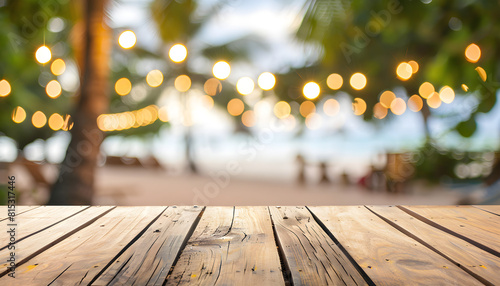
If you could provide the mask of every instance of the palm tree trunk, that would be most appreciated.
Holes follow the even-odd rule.
[[[105,6],[108,0],[82,0],[83,10],[83,34],[82,45],[76,49],[81,48],[81,54],[79,58],[80,72],[80,92],[76,109],[73,114],[74,126],[71,130],[71,140],[67,150],[65,158],[60,167],[58,179],[52,187],[51,194],[48,204],[66,205],[79,204],[91,204],[94,191],[94,175],[101,144],[105,135],[97,128],[97,117],[107,111],[109,103],[107,93],[108,87],[109,61],[111,45],[111,37],[110,30],[106,24]]]

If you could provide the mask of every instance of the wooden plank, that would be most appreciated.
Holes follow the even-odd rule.
[[[500,205],[474,205],[474,207],[493,213],[497,215],[500,215]]]
[[[193,229],[202,208],[198,207],[169,207],[148,229],[142,236],[121,255],[116,260],[92,285],[162,285],[166,278],[176,258],[179,254],[183,245],[187,242],[187,236]]]
[[[16,269],[16,279],[5,276],[0,279],[0,285],[11,285],[13,279],[19,285],[76,285],[83,284],[88,285],[108,263],[112,262],[114,258],[154,220],[164,211],[165,207],[117,207],[87,227],[78,232],[31,259]]]
[[[275,243],[268,207],[207,207],[198,225],[183,251],[171,274],[167,279],[167,285],[185,285],[190,284],[207,285],[285,285],[280,265],[279,255]]]
[[[495,256],[456,237],[431,226],[415,218],[396,207],[380,206],[369,206],[368,208],[389,221],[404,232],[408,232],[411,237],[437,252],[463,269],[480,281],[488,285],[500,285],[500,258]]]
[[[345,255],[327,234],[322,229],[315,221],[309,211],[304,207],[270,207],[271,217],[273,221],[279,244],[291,274],[293,285],[367,285],[367,283]]]
[[[14,223],[17,224],[16,229],[16,240],[19,241],[26,237],[58,223],[79,212],[89,208],[89,206],[42,206],[36,209],[17,215]],[[7,233],[2,231],[2,238],[0,246],[0,249],[7,247],[8,243]],[[10,220],[5,220],[0,222],[0,229],[7,230],[8,224],[11,224]]]
[[[101,207],[93,207],[85,209],[81,212],[77,213],[69,218],[32,235],[23,239],[18,239],[15,245],[15,255],[17,265],[24,263],[26,259],[28,259],[42,252],[68,236],[80,230],[94,221],[108,211],[115,207],[107,206]],[[9,250],[6,245],[0,251],[0,261],[5,262],[9,259],[11,250]],[[7,272],[6,268],[2,268],[0,274],[3,275]],[[23,223],[21,227],[25,227],[27,226]],[[6,263],[1,266],[4,267],[8,264]],[[37,219],[31,218],[32,221]]]
[[[41,206],[16,206],[15,209],[15,213],[16,215],[20,215],[21,214],[37,208]],[[5,206],[0,206],[0,222],[9,218],[8,213],[8,207],[4,205]]]
[[[341,244],[376,285],[483,285],[464,271],[444,258],[430,250],[418,242],[399,231],[362,206],[336,206],[334,207],[308,207],[311,211]]]
[[[402,206],[403,210],[409,211],[410,214],[426,221],[441,229],[467,240],[472,243],[500,257],[500,220],[497,215],[482,211],[476,208],[468,206]]]

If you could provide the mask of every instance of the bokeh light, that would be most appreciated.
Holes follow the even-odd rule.
[[[51,68],[51,72],[55,75],[58,76],[64,73],[66,69],[66,65],[63,59],[57,59],[53,61],[50,68]]]
[[[326,100],[323,105],[323,109],[324,113],[328,116],[333,116],[337,115],[340,110],[340,105],[338,101],[332,98],[327,100]]]
[[[204,84],[204,90],[208,95],[213,96],[217,95],[218,94],[222,91],[222,85],[220,81],[218,79],[214,78],[209,78]]]
[[[129,79],[125,78],[121,78],[115,82],[115,89],[116,93],[120,95],[120,96],[124,96],[130,93],[132,86],[132,85]]]
[[[304,96],[308,99],[314,99],[318,97],[320,93],[320,86],[316,83],[311,81],[311,82],[306,83],[303,88],[303,92]]]
[[[468,46],[467,47],[465,51],[465,56],[468,62],[474,63],[478,62],[481,56],[481,51],[478,45],[477,45],[473,43]]]
[[[438,93],[436,92],[434,92],[429,98],[428,97],[426,101],[428,105],[428,106],[435,109],[440,107],[442,103],[441,99]]]
[[[231,70],[229,63],[228,63],[224,61],[220,61],[216,63],[215,63],[212,70],[214,77],[218,79],[223,80],[229,77]]]
[[[434,87],[431,83],[427,82],[425,82],[421,84],[419,88],[419,92],[420,96],[426,99],[433,95],[434,91],[435,93],[435,89]]]
[[[255,85],[253,80],[251,78],[247,77],[242,77],[237,81],[236,88],[239,93],[243,95],[247,95],[251,93],[254,89]]]
[[[291,107],[288,102],[282,101],[280,101],[276,103],[274,107],[274,112],[275,116],[281,119],[285,118],[289,116],[291,112]]]
[[[439,92],[439,96],[442,102],[449,104],[450,103],[455,99],[455,94],[454,90],[450,87],[448,86],[444,86]]]
[[[37,128],[41,128],[46,125],[47,120],[46,115],[41,111],[37,111],[33,114],[32,119],[32,124]]]
[[[396,95],[391,91],[385,91],[381,94],[380,98],[380,102],[382,106],[386,108],[390,108],[392,102],[396,97]]]
[[[335,90],[337,90],[341,88],[343,84],[343,80],[342,76],[336,73],[331,73],[327,78],[327,85],[330,89]]]
[[[50,128],[55,131],[60,130],[63,126],[64,125],[64,121],[63,117],[59,114],[57,113],[53,113],[49,118],[48,123]]]
[[[62,130],[67,131],[72,129],[74,124],[74,123],[71,116],[70,115],[66,115],[64,119],[64,123],[61,129]]]
[[[38,48],[35,54],[36,59],[39,63],[44,64],[50,61],[52,56],[50,49],[46,46],[42,46]]]
[[[374,117],[378,119],[382,119],[386,117],[388,113],[388,109],[385,107],[379,102],[374,105],[373,111]]]
[[[256,121],[254,111],[250,110],[246,110],[242,115],[241,120],[243,125],[247,127],[251,127],[255,125]]]
[[[60,83],[56,80],[52,80],[48,83],[47,84],[45,89],[46,91],[46,93],[49,97],[54,99],[60,96],[62,89]]]
[[[478,67],[474,70],[476,70],[480,77],[483,81],[484,82],[486,82],[487,78],[487,75],[485,71],[482,67]]]
[[[312,130],[316,130],[320,128],[322,124],[322,119],[320,115],[316,113],[311,113],[306,117],[305,122],[306,127]]]
[[[366,102],[363,99],[359,98],[355,98],[353,103],[352,106],[353,110],[355,115],[360,115],[364,114],[367,108]]]
[[[118,42],[121,47],[125,49],[129,49],[133,47],[136,43],[137,39],[135,33],[132,31],[128,30],[121,33],[118,39]]]
[[[152,87],[157,87],[161,85],[163,81],[164,77],[162,72],[160,70],[154,69],[156,70],[152,70],[147,74],[146,79],[147,84]]]
[[[191,80],[189,76],[185,75],[180,75],[175,79],[174,84],[175,88],[180,92],[185,92],[189,90],[191,86]]]
[[[406,110],[406,102],[401,98],[397,98],[392,101],[390,106],[391,112],[395,114],[396,115],[402,115]]]
[[[314,103],[310,101],[305,101],[303,102],[302,102],[299,109],[300,113],[303,117],[307,117],[309,114],[314,113],[315,113],[316,109],[316,107]]]
[[[365,87],[367,83],[367,79],[365,75],[361,73],[356,73],[352,75],[350,79],[350,84],[352,88],[356,90],[360,90],[364,88]]]
[[[243,113],[245,107],[243,101],[237,98],[234,98],[229,101],[227,105],[227,109],[230,115],[234,116],[238,116]]]
[[[420,96],[415,94],[416,95],[412,95],[408,100],[408,104],[407,104],[409,109],[414,112],[418,112],[422,109],[423,105],[423,101],[421,97]]]
[[[419,69],[419,65],[416,61],[412,60],[407,63],[411,66],[412,69],[412,73],[414,74],[417,73]]]
[[[180,44],[176,44],[172,46],[169,51],[169,57],[173,62],[178,63],[179,63],[185,60],[187,56],[188,52],[187,48],[184,45]]]
[[[202,100],[203,104],[206,108],[211,109],[214,107],[214,100],[211,96],[207,95],[204,95],[202,98]]]
[[[11,86],[9,82],[7,80],[3,79],[0,82],[0,97],[4,97],[8,96],[11,92]]]
[[[396,70],[396,75],[397,73],[398,78],[404,81],[409,79],[412,75],[413,74],[413,70],[411,65],[405,62],[403,62],[399,64]]]
[[[167,111],[167,106],[162,106],[158,111],[158,119],[163,122],[168,122],[169,120],[168,114]]]
[[[270,90],[274,87],[276,83],[276,79],[274,75],[272,73],[268,72],[265,72],[261,73],[257,80],[259,87],[263,90]]]
[[[23,122],[26,118],[26,113],[24,109],[22,107],[18,106],[13,110],[12,117],[13,122],[18,123],[19,123]]]

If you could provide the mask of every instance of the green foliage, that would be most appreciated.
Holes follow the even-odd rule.
[[[368,110],[377,102],[379,94],[385,90],[391,90],[397,86],[405,87],[409,95],[417,93],[420,84],[429,80],[438,90],[441,86],[448,85],[458,92],[462,83],[470,87],[469,93],[478,94],[480,99],[478,107],[472,112],[469,122],[458,124],[457,131],[462,135],[472,135],[476,128],[475,120],[477,112],[489,112],[496,103],[496,93],[499,70],[500,52],[498,45],[500,38],[500,26],[496,20],[500,17],[500,10],[496,1],[433,1],[429,4],[425,4],[420,1],[376,1],[308,0],[304,7],[305,15],[296,35],[301,41],[321,46],[323,55],[316,65],[318,70],[340,73],[346,79],[353,73],[357,71],[363,72],[368,78],[368,84],[361,92],[352,90],[344,79],[343,90],[354,96],[363,98],[367,102]],[[396,78],[395,69],[400,62],[414,60],[419,63],[421,69],[407,81],[403,82]],[[480,62],[476,64],[468,63],[464,56],[465,47],[474,42],[481,47],[482,55]],[[483,83],[474,69],[478,65],[482,66],[488,75],[488,81]],[[372,119],[372,112],[367,112],[364,119]],[[316,78],[327,78],[322,74],[318,74]]]

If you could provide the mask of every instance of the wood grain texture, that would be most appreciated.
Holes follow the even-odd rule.
[[[114,207],[104,206],[102,207],[94,207],[88,208],[58,223],[22,239],[18,239],[15,245],[16,260],[17,264],[23,263],[24,260],[38,254],[52,246],[58,242],[88,225],[102,215]],[[5,246],[0,251],[0,261],[5,262],[10,256],[10,250]],[[0,270],[0,275],[5,275],[6,269],[4,268]],[[21,224],[21,228],[27,227],[25,223]],[[36,218],[31,218],[32,220],[36,220]],[[1,265],[6,266],[7,264]]]
[[[332,207],[310,207],[311,212],[318,218],[342,245],[376,285],[483,285],[480,282],[452,263],[396,229],[378,217],[363,206],[336,206]]]
[[[274,238],[268,207],[207,207],[199,223],[176,264],[171,275],[167,279],[167,285],[185,285],[189,284],[202,285],[284,285],[283,277],[280,266],[280,262]]]
[[[20,215],[21,214],[37,208],[41,206],[16,206],[15,209],[15,213],[16,215]],[[0,222],[9,218],[8,213],[8,207],[6,206],[0,206]]]
[[[322,229],[316,222],[308,210],[304,207],[269,207],[278,240],[291,274],[293,285],[367,285],[360,273],[356,269],[345,255],[327,234]]]
[[[500,205],[475,205],[473,206],[479,209],[484,210],[488,212],[493,213],[500,216]]]
[[[174,261],[180,252],[181,248],[188,238],[187,236],[195,222],[202,209],[199,207],[169,207],[148,229],[142,236],[121,255],[116,260],[92,285],[162,285],[166,278]]]
[[[408,210],[426,219],[459,235],[470,239],[482,245],[486,246],[494,252],[500,257],[500,220],[498,216],[478,209],[470,206],[400,206],[404,209]]]
[[[0,280],[0,285],[88,285],[93,278],[109,263],[134,239],[156,218],[164,211],[166,207],[117,207],[90,225],[21,265],[16,271],[18,275],[16,280],[4,275]],[[12,284],[12,279],[17,284]]]
[[[15,222],[16,226],[16,240],[19,241],[28,236],[57,224],[72,216],[79,212],[89,208],[89,206],[42,206],[40,207],[16,216]],[[4,249],[8,245],[7,232],[2,230],[1,239],[0,249]],[[8,230],[8,224],[11,224],[10,220],[5,220],[0,222],[0,229],[4,230]]]
[[[499,258],[456,237],[433,227],[415,218],[396,207],[382,206],[368,206],[368,208],[414,236],[428,246],[470,273],[486,284],[493,285],[500,285],[500,258]]]

